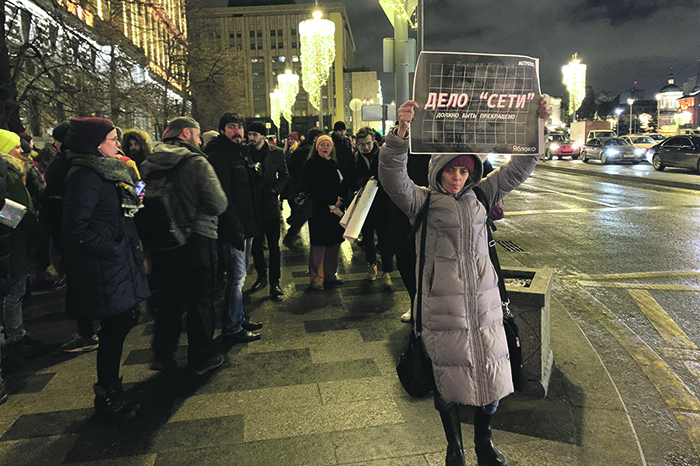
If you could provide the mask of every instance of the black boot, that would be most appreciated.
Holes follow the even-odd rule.
[[[474,441],[476,454],[479,466],[507,466],[508,462],[504,455],[493,442],[492,435],[491,423],[493,416],[485,413],[481,407],[476,407],[474,414]]]
[[[448,445],[445,464],[448,466],[466,466],[464,454],[460,419],[459,414],[458,405],[454,405],[452,408],[446,411],[440,411],[440,415]]]
[[[134,418],[140,406],[127,398],[122,387],[121,377],[119,381],[107,387],[103,387],[99,385],[95,384],[93,388],[95,395],[94,407],[97,414],[104,419],[108,421],[124,421]]]

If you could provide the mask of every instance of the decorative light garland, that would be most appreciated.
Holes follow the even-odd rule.
[[[563,78],[563,82],[566,86],[569,93],[569,115],[575,115],[575,113],[579,108],[585,96],[586,76],[586,65],[581,63],[581,61],[576,54],[574,54],[571,61],[566,65],[562,67]]]
[[[290,124],[292,123],[293,109],[299,89],[299,75],[293,74],[291,70],[286,70],[285,73],[277,76],[278,83],[278,87],[281,97],[281,108],[283,116]]]
[[[406,2],[406,0],[379,0],[380,5],[385,8],[393,10],[398,18],[399,19],[405,22],[413,29],[418,29],[418,23],[412,20],[413,15],[417,2]]]
[[[301,38],[301,53],[302,75],[303,79],[302,83],[304,90],[309,94],[309,100],[313,107],[319,110],[321,103],[321,88],[328,81],[330,68],[335,59],[335,25],[332,21],[321,19],[322,12],[316,10],[313,14],[314,19],[304,21],[299,24],[299,31]]]
[[[280,116],[281,114],[281,107],[282,95],[279,89],[275,89],[274,92],[270,93],[270,98],[271,118],[277,129],[279,131],[281,120]]]

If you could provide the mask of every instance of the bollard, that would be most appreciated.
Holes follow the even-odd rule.
[[[510,300],[510,307],[520,331],[520,337],[523,354],[524,367],[529,374],[529,383],[525,393],[534,396],[542,398],[546,396],[553,363],[553,354],[550,343],[550,299],[552,275],[552,271],[548,269],[510,268],[505,268],[502,270]]]

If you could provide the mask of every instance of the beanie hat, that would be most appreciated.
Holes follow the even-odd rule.
[[[248,128],[248,132],[255,132],[262,135],[267,135],[267,130],[264,124],[260,121],[255,120],[251,123]]]
[[[334,124],[333,130],[335,131],[346,130],[346,126],[344,122],[342,121],[336,121]]]
[[[18,134],[22,140],[26,141],[28,143],[33,139],[28,133],[24,132],[20,133],[18,133]]]
[[[31,153],[32,149],[30,143],[24,139],[20,139],[21,151],[23,155],[27,155],[27,154]]]
[[[464,154],[455,157],[449,162],[444,166],[443,170],[453,167],[466,167],[470,173],[473,172],[475,164],[474,155],[468,154]]]
[[[55,127],[52,132],[52,138],[60,143],[64,143],[65,139],[67,133],[70,128],[70,121],[64,121]]]
[[[8,154],[11,150],[15,148],[20,141],[20,137],[16,133],[1,129],[0,130],[0,154]]]
[[[76,133],[82,137],[88,142],[96,148],[98,148],[106,138],[109,133],[114,129],[113,123],[108,119],[97,117],[90,117],[88,118],[72,118],[70,121],[70,130]]]
[[[299,137],[297,132],[292,132],[288,134],[287,138],[291,138],[298,142],[299,141]]]
[[[320,135],[316,140],[315,145],[316,151],[318,151],[319,143],[324,140],[326,140],[333,144],[332,138],[330,136],[326,135]]]
[[[162,136],[163,140],[172,138],[176,138],[180,135],[183,130],[187,128],[196,129],[200,129],[199,123],[191,117],[185,116],[181,116],[183,117],[178,117],[172,120],[169,124]]]

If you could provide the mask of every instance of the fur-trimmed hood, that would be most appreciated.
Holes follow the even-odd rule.
[[[129,141],[134,140],[141,145],[141,151],[143,156],[143,160],[140,160],[141,163],[146,159],[151,156],[152,150],[151,137],[144,131],[133,129],[129,129],[124,132],[122,139],[122,150],[125,154],[133,159],[129,153]],[[140,165],[139,160],[136,162]]]

